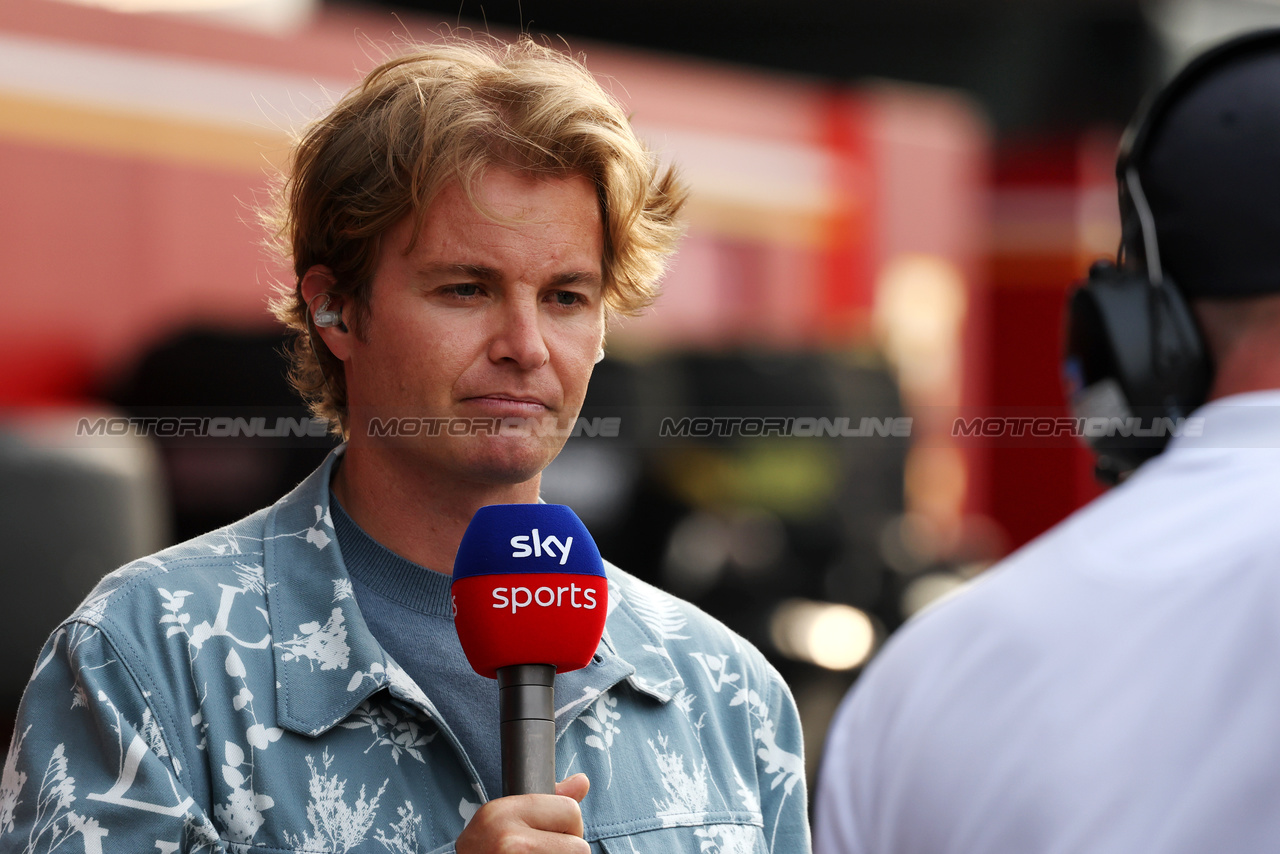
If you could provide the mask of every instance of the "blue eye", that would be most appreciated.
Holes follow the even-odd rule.
[[[556,291],[555,296],[557,304],[567,306],[574,305],[580,303],[582,299],[581,295],[575,292],[563,291]]]

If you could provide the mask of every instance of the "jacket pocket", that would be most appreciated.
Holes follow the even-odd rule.
[[[736,822],[732,823],[710,823],[661,828],[600,838],[598,842],[601,854],[770,854],[762,827],[756,823]]]

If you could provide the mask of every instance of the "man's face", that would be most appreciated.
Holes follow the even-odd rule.
[[[370,294],[370,310],[361,341],[353,340],[345,365],[354,442],[393,448],[404,465],[430,467],[435,474],[475,483],[520,484],[536,476],[558,454],[565,438],[511,427],[554,420],[563,429],[574,425],[604,333],[602,286],[603,229],[595,187],[585,177],[546,178],[491,167],[477,186],[477,197],[485,209],[508,221],[495,221],[476,210],[457,183],[446,186],[427,211],[415,248],[407,253],[414,223],[409,217],[385,234]],[[424,425],[418,437],[390,442],[367,438],[371,419],[398,417],[447,420],[457,433],[470,423],[469,435],[450,435],[450,429]],[[504,420],[507,426],[496,436],[487,428]]]

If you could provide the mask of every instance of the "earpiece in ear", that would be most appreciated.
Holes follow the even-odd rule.
[[[331,310],[327,308],[331,298],[329,294],[322,294],[320,303],[314,313],[313,318],[316,327],[329,328],[337,328],[344,332],[349,330],[343,321],[341,312],[337,310]]]
[[[598,352],[594,360],[596,364],[602,362],[605,357],[605,351],[602,346],[598,351]]]

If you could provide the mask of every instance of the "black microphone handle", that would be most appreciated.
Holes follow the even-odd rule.
[[[529,664],[496,668],[499,690],[502,796],[521,794],[555,794],[555,755],[554,688],[555,667],[551,665]]]

